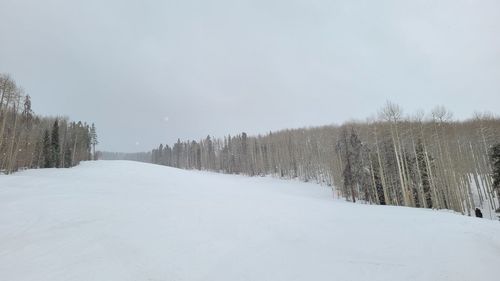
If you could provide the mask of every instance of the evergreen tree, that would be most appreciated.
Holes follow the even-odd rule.
[[[214,167],[213,163],[215,162],[215,156],[213,143],[211,138],[210,135],[208,135],[205,140],[205,141],[207,148],[207,165],[209,170],[212,170]]]
[[[341,133],[341,137],[337,144],[337,150],[339,154],[344,160],[345,164],[343,168],[342,174],[343,180],[343,191],[347,198],[352,198],[352,202],[356,202],[356,195],[354,192],[355,177],[352,164],[353,154],[351,146],[351,140],[348,136],[347,130],[344,126]]]
[[[42,156],[43,160],[42,162],[43,168],[49,168],[53,167],[53,163],[52,150],[50,137],[49,132],[48,130],[45,130],[42,142]]]
[[[493,187],[496,191],[499,197],[500,197],[500,143],[498,143],[491,148],[490,157],[492,166],[493,174],[493,178],[494,182],[493,183]]]
[[[428,169],[431,168],[427,165],[425,153],[423,144],[421,139],[418,138],[416,148],[416,160],[418,163],[420,177],[423,193],[423,198],[425,205],[428,209],[433,207],[431,189]]]
[[[92,159],[97,161],[96,156],[95,146],[99,144],[99,143],[95,126],[93,122],[90,128],[89,136],[90,140],[90,144],[92,145]],[[161,154],[161,149],[160,152]]]
[[[71,167],[72,157],[72,153],[71,149],[69,145],[67,145],[65,146],[64,161],[64,168],[68,168]]]
[[[201,161],[201,149],[200,145],[197,144],[196,149],[196,168],[199,170],[201,170],[202,166]]]
[[[377,156],[372,156],[372,161],[371,159],[372,165],[373,183],[374,183],[376,191],[379,204],[382,205],[386,205],[387,203],[385,199],[384,192],[384,188],[380,175],[380,170],[379,163],[375,160]]]
[[[157,162],[158,164],[162,164],[163,154],[163,144],[160,144],[159,149],[158,147]]]
[[[30,95],[28,95],[25,97],[24,104],[24,108],[22,114],[22,116],[23,118],[27,129],[31,129],[33,117],[33,112],[31,106],[31,99]]]
[[[52,166],[58,168],[60,165],[60,154],[59,133],[59,124],[57,118],[54,123],[52,128],[51,139],[51,144],[52,162]]]
[[[240,164],[242,172],[247,172],[248,174],[248,158],[248,142],[247,138],[249,137],[247,135],[244,131],[241,136],[241,147],[240,158],[241,164]]]
[[[175,159],[174,157],[175,162],[173,166],[179,168],[180,168],[180,164],[181,150],[181,143],[179,138],[177,141],[177,143],[175,143],[173,148],[174,152],[174,153]]]
[[[30,168],[36,168],[43,167],[43,144],[44,140],[43,135],[39,140],[35,142],[35,146],[33,152]]]

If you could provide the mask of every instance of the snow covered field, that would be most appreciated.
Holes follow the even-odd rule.
[[[99,161],[86,163],[72,169],[55,169],[27,171],[8,176],[0,175],[0,281],[56,281],[85,280],[111,281],[250,280],[254,281],[333,280],[463,280],[500,281],[500,223],[441,212],[408,208],[361,205],[332,200],[331,190],[317,185],[269,178],[254,178],[181,170],[160,166],[124,161]]]

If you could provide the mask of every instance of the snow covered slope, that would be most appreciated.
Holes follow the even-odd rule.
[[[256,280],[282,281],[305,280],[465,280],[500,280],[500,223],[434,211],[396,207],[372,206],[333,201],[330,189],[311,184],[267,178],[254,178],[189,171],[126,161],[98,161],[70,169],[33,170],[0,177],[0,281],[60,281],[83,280],[105,281]]]

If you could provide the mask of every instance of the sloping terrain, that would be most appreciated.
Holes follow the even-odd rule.
[[[267,178],[235,176],[183,170],[126,161],[99,161],[86,163],[71,169],[32,170],[0,177],[0,280],[17,281],[41,281],[100,280],[104,281],[253,280],[285,281],[302,280],[483,280],[500,280],[500,222],[493,221],[428,210],[355,204],[332,199],[332,190],[317,185]]]

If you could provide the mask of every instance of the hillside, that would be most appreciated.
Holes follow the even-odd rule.
[[[33,170],[0,177],[0,279],[12,281],[57,281],[80,280],[126,281],[193,280],[284,280],[464,280],[499,281],[498,263],[500,259],[500,223],[443,212],[410,208],[354,204],[332,199],[332,191],[328,188],[300,182],[258,177],[248,177],[182,170],[168,167],[125,161],[84,162],[76,168]]]

